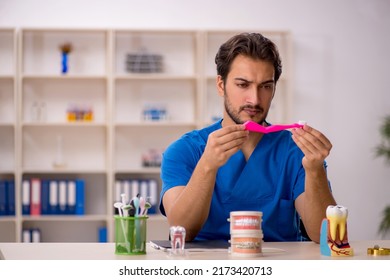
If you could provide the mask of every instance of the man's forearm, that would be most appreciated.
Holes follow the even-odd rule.
[[[168,221],[171,226],[176,225],[180,225],[186,228],[186,239],[191,240],[195,238],[205,222],[209,214],[210,206],[215,183],[216,173],[216,169],[209,168],[202,158],[198,163],[187,185],[183,188],[174,201],[167,214]]]
[[[315,242],[319,242],[320,236],[320,229],[322,220],[326,217],[326,208],[330,205],[335,205],[336,203],[330,190],[329,187],[325,169],[316,172],[312,172],[306,173],[305,182],[304,205],[304,210],[303,221],[307,232],[310,238]]]

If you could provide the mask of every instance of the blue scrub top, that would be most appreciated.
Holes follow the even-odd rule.
[[[286,131],[264,134],[247,162],[241,150],[237,152],[218,171],[209,214],[208,218],[203,227],[196,237],[197,240],[222,239],[230,240],[230,225],[228,219],[231,211],[263,211],[262,229],[264,236],[263,241],[299,241],[304,240],[300,230],[300,220],[294,206],[294,201],[304,190],[305,173],[302,164],[303,154],[291,138],[291,132]],[[168,147],[163,155],[161,171],[162,187],[160,199],[160,211],[165,216],[165,211],[162,202],[162,197],[167,190],[176,186],[186,186],[204,150],[210,133],[221,128],[221,120],[205,128],[187,133]]]

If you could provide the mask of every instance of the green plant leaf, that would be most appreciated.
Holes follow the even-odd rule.
[[[380,128],[381,142],[376,148],[376,156],[379,157],[385,157],[387,164],[389,164],[390,166],[390,115],[389,115],[384,118],[384,119],[382,124]],[[384,236],[390,231],[390,206],[387,206],[383,211],[383,216],[381,222],[379,226],[378,232]]]
[[[379,233],[383,235],[381,236],[385,236],[388,231],[390,231],[390,206],[387,206],[383,211],[383,215],[382,220],[379,227]]]
[[[383,122],[380,128],[381,142],[376,148],[376,156],[379,157],[385,157],[386,161],[390,164],[390,115],[389,115],[385,117]]]

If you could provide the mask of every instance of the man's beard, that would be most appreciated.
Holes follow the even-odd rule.
[[[254,109],[252,110],[257,110],[259,114],[263,115],[265,110],[257,105],[255,106],[249,105],[241,106],[238,112],[234,110],[227,93],[226,89],[224,89],[224,104],[225,110],[231,119],[237,124],[242,124],[245,122],[239,118],[239,113],[242,111],[247,108]],[[267,116],[267,114],[265,114],[262,119],[257,122],[259,124],[263,124]]]

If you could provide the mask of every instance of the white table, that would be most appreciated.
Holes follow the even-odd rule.
[[[173,258],[169,253],[155,249],[148,245],[146,255],[142,255],[124,256],[115,254],[115,243],[0,243],[0,250],[2,254],[0,258],[8,260],[126,260],[130,259],[143,260],[168,260]],[[367,248],[371,248],[377,244],[381,247],[390,248],[390,240],[368,240],[364,241],[351,241],[349,242],[354,251],[354,257],[330,257],[321,255],[319,244],[311,242],[263,242],[263,255],[252,259],[277,260],[316,260],[327,259],[378,260],[390,260],[390,256],[375,256],[367,254]],[[227,250],[219,250],[191,251],[187,252],[184,259],[197,260],[218,260],[243,259],[243,258],[230,255]]]

